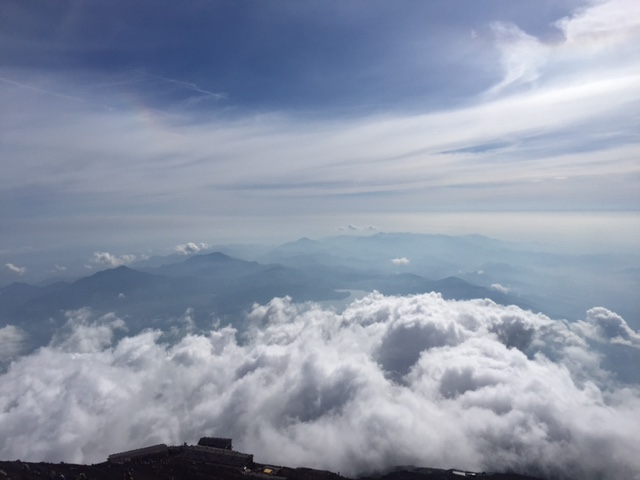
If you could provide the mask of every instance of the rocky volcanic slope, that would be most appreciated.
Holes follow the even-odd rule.
[[[238,479],[249,480],[253,479],[266,480],[341,480],[346,478],[332,472],[306,468],[293,468],[261,464],[251,462],[243,466],[231,466],[213,462],[204,458],[195,458],[187,454],[190,449],[203,447],[191,447],[186,445],[179,447],[167,447],[166,454],[140,455],[123,462],[111,460],[99,464],[85,465],[78,464],[11,461],[0,461],[0,480],[211,480],[215,479],[228,480]],[[533,477],[512,474],[476,473],[453,470],[407,467],[398,467],[392,471],[377,476],[361,477],[361,480],[426,480],[459,479],[463,477],[473,477],[479,480],[538,480]]]

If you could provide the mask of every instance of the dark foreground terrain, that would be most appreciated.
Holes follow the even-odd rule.
[[[123,454],[111,455],[108,461],[99,464],[85,465],[78,464],[11,461],[0,461],[0,480],[187,480],[238,479],[249,480],[254,479],[271,480],[338,480],[346,478],[337,473],[307,468],[294,468],[254,463],[251,455],[216,448],[185,446],[165,447],[162,452],[142,453],[133,450],[131,457],[122,457]],[[481,473],[413,467],[397,467],[391,471],[379,475],[359,478],[363,480],[425,480],[458,479],[465,477],[472,477],[481,480],[538,480],[533,477],[504,473]]]

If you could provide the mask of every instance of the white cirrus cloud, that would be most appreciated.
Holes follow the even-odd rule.
[[[563,35],[563,39],[559,41],[547,42],[526,33],[516,25],[497,22],[491,26],[495,35],[503,69],[503,79],[489,91],[496,93],[511,85],[529,85],[535,87],[547,82],[555,83],[560,79],[580,79],[585,83],[591,80],[621,77],[630,74],[637,75],[638,43],[640,39],[640,5],[633,0],[602,0],[577,9],[571,14],[557,21],[555,25]]]
[[[492,25],[492,29],[498,40],[498,47],[500,51],[504,77],[501,82],[492,88],[491,93],[496,93],[512,85],[532,83],[540,77],[540,70],[547,60],[548,50],[537,38],[527,34],[515,25],[498,22]]]
[[[601,365],[602,355],[593,347],[607,341],[614,349],[618,337],[634,333],[616,314],[600,307],[588,313],[586,323],[606,329],[593,344],[583,324],[572,324],[486,300],[448,301],[436,294],[391,298],[375,293],[351,303],[341,314],[312,305],[294,305],[287,297],[256,306],[248,316],[249,328],[242,334],[230,326],[203,333],[194,333],[187,310],[182,333],[171,332],[176,341],[170,345],[161,331],[148,329],[138,335],[117,339],[123,322],[112,315],[95,319],[87,309],[68,313],[68,324],[50,345],[17,360],[0,377],[0,431],[0,457],[73,462],[100,462],[113,452],[161,442],[176,444],[195,441],[202,435],[230,436],[239,450],[255,453],[256,460],[329,469],[352,475],[403,463],[480,471],[516,471],[552,478],[632,478],[640,469],[637,434],[640,429],[640,389],[637,384],[622,384]]]
[[[558,21],[557,25],[564,33],[567,43],[574,44],[597,46],[609,46],[636,39],[640,36],[640,4],[633,0],[609,0],[597,2],[587,8],[581,9],[572,16]]]

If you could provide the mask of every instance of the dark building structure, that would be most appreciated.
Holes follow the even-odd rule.
[[[232,450],[232,438],[210,437],[201,437],[198,443],[199,446],[203,446],[216,448],[228,450]]]
[[[197,446],[185,446],[180,456],[185,460],[192,462],[238,468],[249,467],[253,462],[253,455],[220,448],[196,445]]]
[[[167,456],[169,448],[165,443],[152,446],[146,447],[109,455],[108,461],[112,463],[125,463],[134,460],[138,460],[151,457],[162,456]]]

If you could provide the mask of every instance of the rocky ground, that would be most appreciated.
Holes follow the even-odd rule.
[[[11,461],[0,461],[0,480],[212,480],[216,479],[227,480],[342,480],[346,478],[332,472],[306,468],[293,468],[252,463],[246,467],[240,468],[186,460],[180,453],[180,447],[170,447],[170,454],[148,458],[141,458],[125,463],[107,462],[89,465],[78,464]],[[512,474],[476,473],[459,471],[409,467],[398,467],[392,471],[373,477],[361,477],[361,480],[426,480],[459,479],[463,477],[473,477],[479,480],[537,480],[533,477]]]

